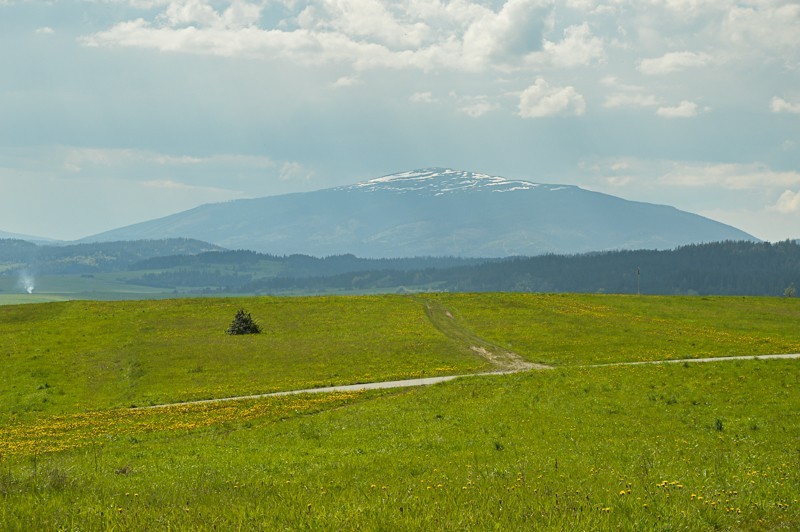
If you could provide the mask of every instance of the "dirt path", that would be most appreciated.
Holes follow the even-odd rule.
[[[552,369],[548,366],[529,362],[519,355],[498,345],[479,337],[458,323],[449,310],[435,301],[418,296],[414,298],[422,305],[429,320],[436,328],[446,336],[466,346],[472,351],[489,362],[499,371],[517,372],[538,369]]]

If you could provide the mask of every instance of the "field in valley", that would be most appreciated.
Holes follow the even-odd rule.
[[[597,366],[620,362],[800,352],[800,303],[791,298],[718,298],[503,294],[434,294],[422,296],[206,299],[116,302],[79,301],[0,307],[0,529],[298,529],[617,529],[798,529],[800,520],[800,360],[748,360],[702,364]],[[137,407],[313,387],[502,369],[512,356],[554,369],[465,378],[424,388],[295,395],[197,404],[186,403],[151,409]],[[247,309],[265,328],[262,335],[232,338],[223,332],[239,307]]]

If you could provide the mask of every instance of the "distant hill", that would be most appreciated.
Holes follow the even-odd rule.
[[[208,243],[189,239],[172,239],[74,244],[68,245],[39,245],[19,239],[0,239],[0,266],[5,265],[0,271],[32,270],[39,274],[64,274],[110,272],[127,270],[134,263],[157,257],[181,255],[191,255],[209,251],[219,251],[224,248]]]
[[[57,241],[47,238],[22,234],[12,233],[0,230],[0,239],[11,239],[24,240],[29,242],[40,243],[52,243]]]
[[[316,191],[205,205],[166,217],[117,229],[84,239],[90,242],[184,237],[210,242],[231,249],[246,249],[279,255],[303,254],[320,257],[347,254],[370,258],[429,256],[482,257],[534,256],[547,253],[567,254],[620,249],[669,249],[688,244],[729,240],[757,240],[752,236],[728,225],[670,207],[630,201],[572,186],[538,184],[469,172],[444,169],[425,169],[382,177],[354,185]]]

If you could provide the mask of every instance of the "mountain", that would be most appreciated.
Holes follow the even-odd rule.
[[[457,256],[462,257],[497,257],[554,253],[574,253],[618,249],[669,249],[686,244],[730,240],[757,240],[750,235],[724,224],[667,206],[635,202],[573,186],[540,184],[470,172],[433,168],[395,174],[352,185],[316,191],[205,205],[173,215],[91,236],[84,241],[134,240],[185,237],[211,242],[229,249],[247,249],[275,254],[300,254],[326,256],[350,253],[363,257]]]
[[[57,241],[47,238],[35,236],[13,233],[0,230],[0,239],[7,239],[22,240],[30,242],[41,243],[56,243]]]

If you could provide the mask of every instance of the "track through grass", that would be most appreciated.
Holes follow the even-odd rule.
[[[522,371],[532,369],[547,369],[548,366],[527,361],[514,352],[480,337],[460,323],[442,303],[436,300],[419,296],[414,296],[423,307],[428,318],[433,325],[447,337],[468,347],[472,351],[487,360],[497,369],[503,371]]]

